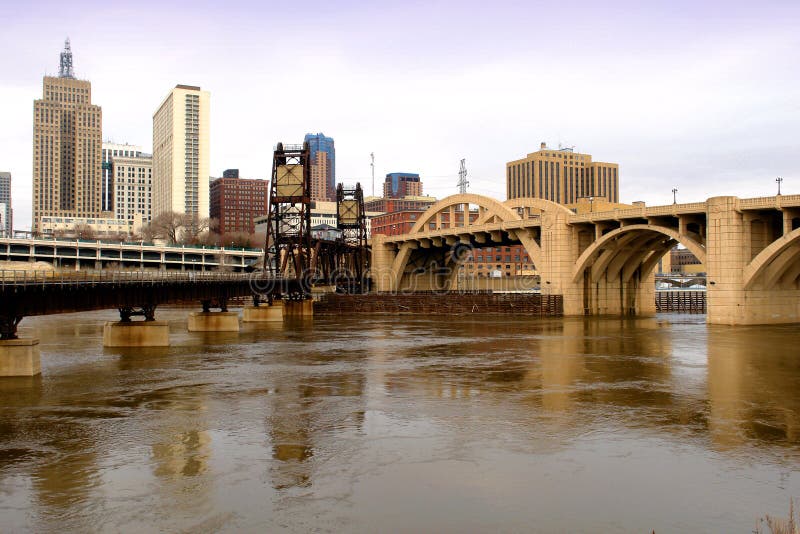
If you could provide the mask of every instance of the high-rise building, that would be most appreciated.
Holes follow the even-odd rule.
[[[11,202],[11,173],[7,172],[0,172],[0,237],[11,237],[13,234],[13,212]]]
[[[152,213],[153,219],[166,212],[187,213],[201,219],[209,217],[209,116],[210,94],[197,86],[177,85],[163,101],[153,116],[153,192]]]
[[[398,172],[386,174],[383,188],[384,198],[401,198],[409,196],[422,196],[422,183],[419,174]]]
[[[218,234],[223,235],[234,232],[243,232],[251,234],[255,232],[255,218],[268,214],[269,210],[268,202],[269,188],[269,181],[261,179],[239,179],[237,168],[224,171],[223,177],[210,182],[210,216],[218,221]]]
[[[113,198],[114,214],[116,219],[125,220],[133,220],[139,215],[144,223],[152,221],[152,155],[136,151],[123,150],[122,153],[135,154],[127,156],[123,155],[112,156],[111,163],[112,182],[114,190]]]
[[[68,39],[61,55],[61,63],[58,77],[45,76],[43,80],[43,98],[34,101],[33,156],[33,232],[39,232],[39,220],[41,216],[98,217],[102,211],[101,158],[102,128],[102,112],[100,107],[91,103],[91,82],[74,78],[70,45]]]
[[[570,148],[550,149],[542,142],[539,151],[528,154],[524,159],[512,161],[506,164],[507,192],[507,199],[526,197],[547,199],[562,204],[576,203],[580,198],[588,198],[605,199],[613,204],[619,202],[619,190],[618,163],[592,162],[592,155],[576,153]]]
[[[322,133],[315,134],[305,134],[304,141],[309,143],[309,157],[311,164],[311,196],[313,200],[335,201],[336,182],[335,175],[335,150],[333,138],[327,137]]]
[[[102,142],[102,212],[116,212],[114,204],[114,195],[115,191],[114,180],[112,169],[112,159],[115,157],[140,157],[143,152],[140,146],[125,144],[118,144],[107,142]]]

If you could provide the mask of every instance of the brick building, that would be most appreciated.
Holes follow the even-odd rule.
[[[404,211],[425,211],[436,202],[436,198],[425,196],[410,196],[402,198],[386,198],[370,197],[365,200],[365,210],[368,212],[390,213]]]
[[[237,169],[230,169],[225,171],[223,177],[212,181],[210,187],[210,217],[218,220],[219,226],[217,231],[221,235],[234,232],[256,233],[254,218],[268,214],[269,181],[261,179],[241,179]]]

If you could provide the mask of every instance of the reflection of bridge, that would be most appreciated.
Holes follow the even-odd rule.
[[[460,244],[475,247],[523,244],[541,275],[543,293],[563,294],[565,314],[654,314],[654,270],[660,258],[679,242],[708,267],[708,322],[730,324],[800,322],[800,195],[745,199],[734,197],[714,197],[705,202],[651,207],[640,206],[612,211],[576,214],[562,205],[541,199],[525,198],[502,202],[476,194],[459,194],[441,200],[422,215],[407,235],[373,237],[373,277],[378,291],[455,288],[457,266],[464,258]],[[477,216],[456,218],[456,213],[469,210]],[[448,224],[460,220],[459,226]]]

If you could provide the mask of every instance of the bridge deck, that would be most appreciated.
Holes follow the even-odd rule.
[[[186,273],[99,272],[54,273],[50,272],[23,273],[12,271],[0,271],[0,337],[14,337],[17,323],[26,316],[76,312],[103,309],[146,310],[145,316],[151,318],[156,306],[172,303],[214,301],[223,308],[229,298],[256,295],[265,299],[270,295],[301,293],[300,283],[293,279],[268,277],[262,274],[184,272]]]

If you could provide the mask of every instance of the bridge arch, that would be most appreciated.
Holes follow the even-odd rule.
[[[800,228],[796,228],[787,234],[771,243],[762,250],[756,256],[744,270],[743,275],[744,289],[752,289],[760,280],[766,289],[771,289],[782,283],[794,284],[800,276]]]
[[[541,265],[542,259],[541,249],[529,231],[525,229],[511,228],[506,230],[503,223],[516,222],[522,220],[516,210],[495,199],[481,195],[467,193],[453,195],[436,202],[421,215],[407,235],[408,241],[401,243],[392,265],[395,282],[398,286],[417,245],[415,241],[424,240],[430,232],[451,231],[447,233],[462,235],[472,235],[498,231],[508,232],[523,245],[535,265]],[[455,220],[456,209],[462,207],[462,213],[469,213],[470,206],[478,206],[478,215],[475,221],[470,221],[467,214],[458,226]],[[447,227],[445,229],[441,215],[448,213]],[[550,209],[550,202],[544,201],[548,204],[545,208]],[[430,229],[431,222],[436,226]]]
[[[573,270],[572,277],[573,282],[577,283],[581,281],[587,268],[592,268],[592,279],[597,280],[605,272],[615,277],[621,274],[626,282],[641,265],[643,274],[649,274],[663,255],[679,242],[694,254],[701,263],[706,263],[706,252],[704,247],[694,239],[669,228],[655,225],[643,224],[634,224],[610,231],[592,243],[579,257]]]
[[[447,197],[437,202],[428,208],[418,220],[409,232],[410,235],[427,231],[427,226],[430,222],[435,221],[438,214],[443,213],[450,208],[467,205],[477,205],[479,209],[479,213],[478,220],[491,216],[496,217],[502,222],[513,220],[519,220],[519,216],[512,210],[506,207],[503,203],[489,197],[481,195],[465,193],[466,194],[458,194]],[[463,222],[465,227],[476,224],[471,222],[468,219]],[[452,220],[448,228],[454,228]]]
[[[543,212],[552,212],[561,213],[565,215],[573,215],[572,211],[560,204],[544,199],[525,197],[521,198],[511,199],[504,202],[502,204],[516,213],[518,217],[524,219],[517,211],[522,208],[527,209],[534,209]],[[485,213],[483,217],[475,221],[475,224],[485,224],[491,217],[489,213]]]

